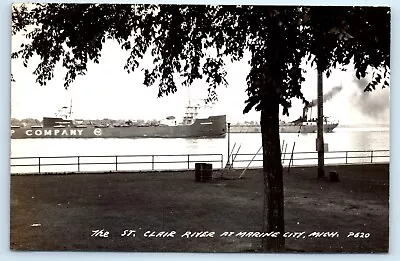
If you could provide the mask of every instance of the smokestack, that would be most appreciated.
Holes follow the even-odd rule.
[[[306,116],[308,109],[308,108],[306,105],[303,109],[303,116],[302,114],[304,120],[305,118],[306,120]]]

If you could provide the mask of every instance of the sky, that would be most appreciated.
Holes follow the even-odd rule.
[[[63,78],[66,71],[60,64],[55,68],[54,78],[44,87],[35,82],[36,77],[33,73],[39,61],[38,56],[32,58],[27,67],[23,67],[22,60],[16,59],[11,61],[11,70],[16,81],[11,84],[11,117],[20,119],[25,118],[35,118],[40,119],[44,116],[53,116],[62,106],[69,106],[72,100],[73,117],[77,119],[101,119],[105,118],[120,119],[131,119],[160,120],[168,116],[182,117],[189,102],[194,103],[207,97],[207,83],[203,80],[196,80],[191,87],[178,86],[178,92],[165,97],[157,98],[158,89],[156,85],[147,88],[143,84],[143,74],[139,69],[134,73],[129,74],[123,69],[128,53],[120,48],[115,41],[109,40],[104,44],[99,64],[89,63],[87,75],[77,77],[67,91],[63,88]],[[388,125],[390,117],[390,88],[378,89],[372,93],[363,93],[360,81],[355,81],[354,72],[349,68],[348,72],[334,71],[330,77],[324,79],[324,94],[339,86],[343,87],[340,92],[324,104],[324,115],[343,124],[383,123]],[[248,54],[241,61],[232,63],[228,62],[226,67],[228,87],[219,86],[217,90],[219,100],[213,105],[213,109],[204,111],[203,116],[211,114],[215,115],[226,114],[228,122],[234,123],[248,121],[259,121],[260,113],[253,110],[246,114],[242,114],[247,96],[245,92],[247,87],[246,77],[250,69],[248,62]],[[311,101],[316,98],[317,90],[317,74],[315,69],[306,65],[307,72],[305,76],[306,80],[302,85],[302,90],[306,98]],[[282,120],[288,121],[296,119],[301,115],[303,106],[300,100],[292,99],[293,106],[289,111],[289,117],[281,116]],[[22,35],[12,36],[12,50],[16,51],[20,47],[21,43],[26,41]],[[143,61],[142,67],[146,67],[152,61],[149,55]],[[315,106],[312,111],[315,118],[317,111]]]

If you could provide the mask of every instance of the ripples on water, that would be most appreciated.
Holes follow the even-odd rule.
[[[57,156],[93,156],[116,155],[161,155],[168,154],[172,155],[179,154],[222,154],[224,163],[226,161],[228,152],[227,143],[227,137],[214,139],[179,139],[157,138],[127,139],[11,139],[11,157],[34,157]],[[390,135],[389,128],[337,128],[334,133],[324,133],[324,140],[328,145],[328,151],[357,151],[390,150]],[[291,152],[295,141],[294,152],[315,152],[316,133],[305,134],[289,133],[282,133],[280,137],[282,143],[287,144],[282,151]],[[240,145],[240,153],[255,154],[261,145],[261,133],[230,133],[231,150],[236,143],[235,152]],[[144,164],[124,164],[118,169],[152,169],[151,163]],[[168,164],[158,163],[155,169],[182,168],[187,168],[187,163],[180,163]],[[169,157],[157,157],[157,161],[187,161],[187,156]],[[221,156],[197,157],[192,156],[191,161],[212,160],[221,160]],[[122,158],[118,161],[151,161],[148,156],[140,158]],[[20,167],[14,167],[11,172],[26,172]],[[116,161],[114,158],[98,159],[98,162]],[[60,169],[60,167],[49,167],[43,171],[55,171],[54,168]],[[70,171],[76,170],[75,166],[63,166]],[[303,161],[298,164],[312,164],[316,161]],[[236,166],[247,166],[247,162],[238,162]],[[251,156],[242,156],[242,160],[251,160]],[[215,162],[213,167],[221,167],[221,162]],[[252,163],[252,166],[260,166],[261,161]],[[114,170],[110,163],[106,168]],[[83,166],[88,170],[95,166]],[[190,168],[194,168],[194,163],[190,163]],[[262,160],[258,155],[255,160]],[[32,164],[36,160],[29,160]],[[72,162],[77,159],[68,159]]]

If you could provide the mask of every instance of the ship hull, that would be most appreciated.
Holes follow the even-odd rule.
[[[193,124],[189,125],[165,126],[151,126],[105,127],[96,127],[92,126],[84,127],[69,127],[57,128],[53,127],[33,128],[11,128],[11,139],[54,138],[134,138],[179,138],[224,137],[226,132],[226,115],[220,115],[218,116],[213,116],[203,119],[197,119]]]
[[[281,124],[279,127],[279,132],[282,133],[316,133],[317,131],[317,125],[313,124],[307,125],[297,125],[285,124]],[[259,126],[231,126],[230,131],[232,133],[260,133],[261,131],[261,127]],[[332,123],[330,124],[326,124],[323,126],[324,132],[332,132],[338,125],[338,123]]]

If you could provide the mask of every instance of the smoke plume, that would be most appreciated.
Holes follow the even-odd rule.
[[[333,87],[330,91],[323,95],[323,101],[324,103],[330,100],[331,99],[342,90],[342,86],[335,86],[337,87]],[[307,108],[313,107],[317,105],[317,99],[314,99],[308,104]]]
[[[370,92],[364,92],[365,87],[367,86],[369,82],[366,78],[360,79],[362,80],[355,79],[356,86],[358,87],[353,94],[352,99],[357,108],[359,108],[363,114],[372,118],[377,119],[381,117],[385,111],[389,109],[390,105],[390,99],[387,90],[377,89]]]

